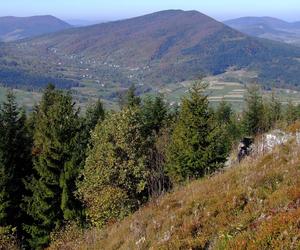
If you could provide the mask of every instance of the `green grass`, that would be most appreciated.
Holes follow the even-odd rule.
[[[247,85],[249,85],[249,82],[254,82],[257,76],[256,72],[252,72],[241,70],[236,71],[230,71],[220,75],[205,78],[204,81],[208,83],[209,85],[207,92],[210,102],[212,106],[216,106],[223,99],[228,102],[232,104],[234,110],[238,111],[242,111],[244,107],[244,102],[247,91]],[[183,83],[171,84],[166,87],[161,89],[160,92],[164,94],[169,102],[175,102],[179,103],[182,96],[186,94],[193,82],[181,82]],[[275,89],[276,94],[280,100],[284,105],[290,101],[296,104],[300,104],[300,92],[295,90],[285,89]],[[263,91],[264,99],[269,98],[273,91]]]
[[[18,89],[12,89],[13,93],[16,95],[16,99],[19,105],[23,107],[27,110],[32,110],[33,106],[39,101],[41,97],[41,93],[36,92],[32,92],[24,90]],[[8,91],[8,88],[0,86],[0,103],[1,103],[6,100],[6,95]]]

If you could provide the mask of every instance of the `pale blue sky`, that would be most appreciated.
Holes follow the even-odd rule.
[[[14,15],[15,16],[23,16],[51,14],[63,19],[109,20],[113,20],[136,16],[161,10],[170,9],[198,10],[219,20],[223,20],[233,18],[244,16],[272,16],[284,19],[288,21],[300,21],[300,0],[104,0],[15,0],[0,0],[0,16]]]

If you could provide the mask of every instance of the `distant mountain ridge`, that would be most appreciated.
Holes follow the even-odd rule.
[[[272,17],[268,17],[267,16],[263,17],[243,17],[226,21],[224,23],[228,24],[229,25],[249,25],[266,24],[272,28],[284,28],[289,27],[296,23],[297,22],[291,23],[290,23],[280,19]]]
[[[283,42],[296,45],[300,45],[300,22],[287,22],[276,18],[270,17],[244,17],[225,21],[224,23],[232,28],[233,28],[248,35]]]
[[[293,26],[300,29],[300,21],[299,22],[295,22],[294,21]]]
[[[195,79],[201,74],[214,75],[222,73],[229,69],[247,69],[256,71],[261,82],[266,85],[285,85],[298,86],[300,77],[300,48],[294,47],[279,43],[250,37],[223,24],[197,11],[167,10],[139,17],[85,27],[74,28],[21,41],[2,45],[0,60],[0,81],[7,85],[12,84],[26,86],[30,83],[36,87],[41,86],[46,83],[45,79],[40,80],[40,76],[49,77],[60,86],[64,86],[61,81],[67,81],[66,86],[96,83],[105,87],[105,93],[110,93],[115,90],[128,87],[132,83],[138,84],[144,92],[155,90],[170,83],[175,83]]]
[[[6,42],[19,40],[21,39],[33,37],[45,34],[59,31],[73,27],[71,25],[53,16],[49,15],[45,15],[43,16],[21,17],[5,16],[7,17],[0,17],[0,41]]]
[[[67,23],[75,27],[81,27],[93,25],[103,23],[108,21],[105,20],[97,20],[91,21],[91,20],[75,19],[70,19],[65,21],[67,22]]]

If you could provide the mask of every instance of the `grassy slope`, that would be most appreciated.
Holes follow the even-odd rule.
[[[96,229],[85,231],[82,235],[72,228],[49,248],[52,249],[300,249],[300,149],[291,145],[281,146],[269,154],[253,159],[247,160],[243,163],[213,176],[193,182],[149,204],[121,222],[111,225],[104,232]]]

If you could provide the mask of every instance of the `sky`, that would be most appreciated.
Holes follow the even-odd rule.
[[[300,21],[300,0],[0,0],[0,16],[26,16],[50,14],[65,20],[73,19],[110,21],[132,17],[167,9],[197,10],[220,21],[245,16],[270,16],[280,18],[289,21]]]

